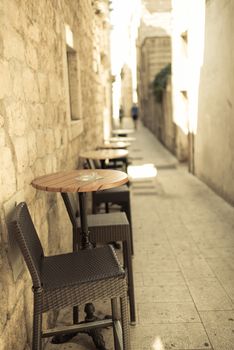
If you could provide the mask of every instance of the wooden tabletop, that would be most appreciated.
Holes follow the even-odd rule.
[[[132,129],[113,129],[112,132],[114,135],[122,135],[134,133],[134,130]]]
[[[112,188],[120,186],[128,181],[128,177],[126,173],[121,171],[109,169],[94,169],[96,170],[88,169],[75,170],[60,172],[55,173],[42,176],[35,179],[31,183],[34,188],[45,191],[52,192],[89,192],[103,190]]]
[[[116,137],[118,136],[109,138],[109,140],[107,141],[112,142],[132,142],[136,140],[135,138],[131,137]]]
[[[115,142],[113,143],[107,142],[104,143],[98,146],[98,148],[103,149],[125,149],[129,147],[130,147],[131,144],[126,142]]]
[[[128,156],[128,152],[127,150],[119,149],[102,149],[100,150],[93,150],[80,152],[79,156],[86,159],[101,160],[110,159],[114,159],[126,157]]]

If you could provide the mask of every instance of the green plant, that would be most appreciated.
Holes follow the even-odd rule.
[[[158,73],[156,75],[152,84],[153,92],[156,101],[160,103],[162,102],[163,94],[164,90],[166,89],[168,77],[171,73],[171,63],[169,63]]]

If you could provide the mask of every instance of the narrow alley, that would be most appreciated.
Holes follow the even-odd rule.
[[[0,183],[0,350],[234,350],[234,92],[234,0],[0,0],[0,150],[1,160]]]
[[[136,283],[136,299],[138,311],[138,326],[132,330],[132,347],[137,350],[198,349],[232,350],[234,342],[234,330],[233,326],[234,314],[233,308],[234,292],[234,252],[233,221],[234,209],[203,183],[187,172],[186,166],[177,163],[146,129],[142,128],[137,135],[137,146],[141,151],[136,153],[132,150],[133,154],[143,158],[147,162],[155,163],[159,173],[152,184],[140,184],[132,186],[135,245],[134,270]]]
[[[157,140],[142,124],[134,135],[137,139],[132,143],[129,153],[133,165],[152,163],[157,167],[157,178],[133,182],[131,186],[132,206],[132,216],[134,228],[134,242],[135,254],[133,259],[137,314],[137,325],[131,327],[131,344],[133,350],[191,350],[198,349],[229,350],[233,349],[234,337],[233,325],[234,319],[234,252],[233,221],[234,209],[204,184],[188,172],[186,166],[178,162]],[[95,349],[90,338],[86,335],[79,335],[66,344],[59,345],[47,344],[46,350]],[[112,329],[103,332],[109,350],[113,350],[112,337]],[[96,306],[98,316],[104,316],[103,312],[108,310],[107,305],[103,310],[103,304]],[[70,310],[66,310],[60,319],[61,324],[69,319]]]

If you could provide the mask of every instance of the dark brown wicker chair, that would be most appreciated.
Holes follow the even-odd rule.
[[[130,350],[129,328],[128,321],[127,286],[124,272],[119,263],[112,247],[108,245],[99,248],[46,257],[34,226],[26,204],[23,202],[16,207],[13,219],[9,225],[9,232],[18,243],[32,278],[34,299],[33,328],[33,341],[32,350],[41,350],[42,346],[42,338],[60,334],[68,333],[87,330],[93,327],[105,327],[108,325],[113,325],[114,341],[116,350],[123,347],[124,350]],[[69,326],[64,328],[42,331],[42,314],[50,310],[63,308],[68,306],[81,305],[91,301],[99,300],[110,299],[112,307],[112,319],[92,322]],[[116,315],[116,304],[117,298],[120,298],[122,333],[122,339],[118,336],[118,332],[121,327]]]
[[[126,270],[128,279],[128,291],[130,308],[130,316],[131,324],[134,325],[136,321],[134,285],[131,250],[131,240],[130,227],[125,212],[117,212],[115,213],[105,214],[87,215],[87,220],[90,233],[90,241],[95,244],[97,243],[106,244],[112,241],[121,241],[123,245],[123,258],[124,266]],[[62,195],[73,229],[73,239],[76,240],[77,247],[81,247],[81,226],[80,219],[78,216],[78,205],[76,199],[72,193],[63,193]]]
[[[99,210],[99,208],[101,204],[105,204],[105,209],[106,213],[108,213],[110,209],[110,204],[115,204],[120,206],[122,211],[126,213],[130,225],[131,237],[131,248],[132,254],[134,253],[133,244],[132,223],[131,215],[131,211],[130,192],[128,186],[124,185],[122,185],[122,186],[106,190],[92,192],[92,210],[93,214],[96,214]]]
[[[130,191],[127,185],[124,185],[110,189],[100,191],[92,192],[92,210],[93,214],[97,214],[101,205],[105,203],[105,209],[106,213],[109,213],[109,209],[111,204],[115,204],[120,206],[121,210],[125,212],[127,216],[130,225],[131,243],[131,250],[132,256],[134,253],[133,236],[132,223],[131,214],[131,210]],[[92,169],[98,168],[98,163],[87,158],[85,166],[86,166]]]
[[[107,162],[104,160],[101,161],[99,160],[86,159],[86,162],[89,168],[108,169],[114,169],[122,171],[127,172],[128,160],[128,158],[126,157],[123,157],[111,160],[110,160]]]

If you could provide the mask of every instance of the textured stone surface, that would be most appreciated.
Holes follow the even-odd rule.
[[[202,321],[207,331],[207,333],[213,345],[213,350],[227,350],[233,348],[234,340],[234,324],[233,326],[234,319],[234,315],[233,311],[205,311],[200,313]]]

